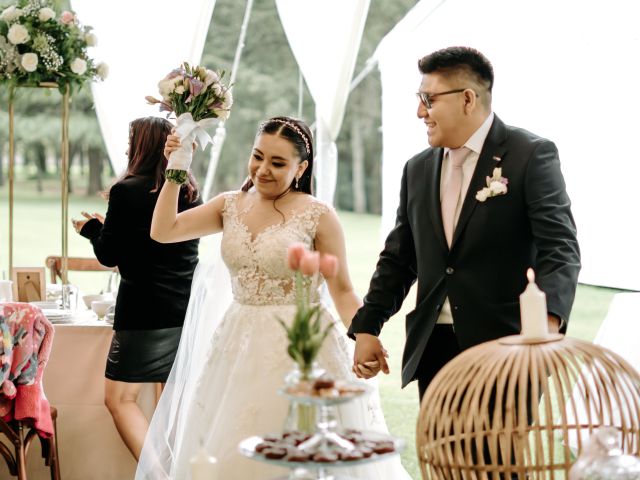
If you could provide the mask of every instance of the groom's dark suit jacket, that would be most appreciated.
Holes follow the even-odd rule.
[[[580,256],[575,227],[555,145],[525,130],[505,125],[496,115],[484,144],[469,186],[454,233],[451,250],[447,245],[442,224],[440,201],[440,179],[444,149],[429,148],[409,160],[404,168],[396,225],[387,238],[362,307],[352,321],[348,334],[361,333],[379,334],[385,321],[398,311],[412,284],[418,280],[416,308],[406,316],[406,343],[403,357],[402,378],[403,387],[415,378],[417,368],[446,297],[450,300],[456,337],[462,349],[490,340],[520,332],[519,296],[526,286],[526,271],[529,266],[535,268],[537,285],[546,293],[548,311],[567,321],[574,298],[580,264]],[[486,177],[491,176],[495,167],[502,167],[502,177],[508,178],[508,193],[479,202],[474,196],[486,185]]]

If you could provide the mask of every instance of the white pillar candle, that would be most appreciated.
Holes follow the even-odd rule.
[[[529,268],[527,272],[528,284],[525,290],[520,296],[521,326],[521,334],[526,337],[531,338],[547,337],[548,333],[548,319],[545,294],[539,289],[535,283],[535,276],[533,269]]]
[[[208,455],[202,445],[198,451],[190,460],[191,480],[217,480],[216,471],[216,461],[215,457]]]

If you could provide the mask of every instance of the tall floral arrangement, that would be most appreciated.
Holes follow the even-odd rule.
[[[73,11],[63,11],[58,15],[51,0],[19,0],[5,7],[0,14],[0,85],[16,86],[38,86],[44,83],[57,83],[61,92],[65,92],[67,85],[71,91],[79,88],[87,81],[104,80],[108,74],[108,66],[104,63],[96,63],[87,53],[87,48],[97,45],[97,38],[91,27],[81,25]]]
[[[338,266],[338,261],[335,256],[326,254],[321,256],[318,252],[309,252],[303,244],[295,243],[288,248],[288,265],[295,273],[295,281],[297,309],[293,322],[289,325],[279,318],[279,321],[286,331],[289,342],[287,353],[299,367],[303,381],[309,379],[316,358],[324,341],[329,333],[333,325],[329,324],[323,327],[321,321],[321,313],[320,306],[312,304],[311,297],[312,277],[319,272],[326,278],[331,278],[337,276]]]
[[[197,140],[203,150],[212,140],[207,131],[220,120],[226,120],[229,116],[233,100],[230,86],[223,83],[224,72],[217,72],[201,66],[191,66],[185,61],[181,66],[171,71],[159,82],[158,86],[161,99],[150,96],[145,97],[149,104],[159,104],[159,110],[176,114],[176,134],[181,138],[181,148],[171,153],[166,173],[167,180],[177,183],[183,183],[187,178],[187,171],[192,161],[192,143]]]

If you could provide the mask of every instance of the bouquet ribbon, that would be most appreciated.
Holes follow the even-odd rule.
[[[180,137],[181,145],[179,149],[171,153],[167,169],[188,170],[192,160],[192,145],[195,140],[200,146],[204,150],[208,143],[213,143],[212,138],[206,130],[211,128],[217,124],[219,120],[215,118],[208,118],[197,121],[194,120],[191,113],[188,112],[178,116],[175,134]]]

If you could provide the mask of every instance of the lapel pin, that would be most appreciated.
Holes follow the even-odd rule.
[[[493,156],[493,160],[497,162],[500,162],[501,161],[501,157],[497,156]]]

